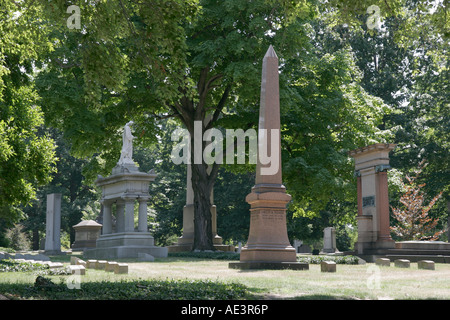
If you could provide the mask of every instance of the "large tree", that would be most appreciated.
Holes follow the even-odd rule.
[[[40,21],[33,18],[41,12],[36,7],[26,10],[13,1],[1,0],[0,5],[0,127],[0,217],[6,224],[16,221],[21,217],[20,204],[25,204],[36,196],[36,187],[48,183],[54,170],[55,158],[53,141],[46,134],[41,134],[44,121],[40,100],[35,88],[33,80],[33,62],[39,59],[40,55],[48,49],[49,43],[44,36],[46,28]]]

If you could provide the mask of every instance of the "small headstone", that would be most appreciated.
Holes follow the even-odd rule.
[[[86,261],[82,260],[83,259],[78,259],[76,263],[78,265],[80,265],[86,267],[87,264]]]
[[[375,263],[377,264],[375,265],[382,266],[390,266],[390,259],[386,258],[377,258]]]
[[[105,270],[105,268],[107,261],[103,260],[98,260],[96,263],[95,269],[101,270]]]
[[[78,260],[80,260],[79,258],[75,256],[71,256],[70,259],[70,264],[73,265],[77,265]]]
[[[114,272],[115,270],[115,266],[119,263],[112,261],[107,261],[105,268],[105,271],[110,272]]]
[[[94,269],[96,268],[96,264],[97,260],[87,260],[86,267],[89,269]]]
[[[336,272],[336,263],[333,261],[322,261],[321,264],[321,272]]]
[[[409,268],[410,266],[410,261],[406,259],[398,259],[394,261],[395,265],[395,267],[404,268]]]
[[[426,260],[420,260],[422,261],[418,261],[418,269],[424,269],[431,270],[435,270],[435,265],[434,261]]]
[[[117,263],[119,264],[115,265],[114,273],[117,274],[128,274],[128,264],[121,263]]]
[[[85,275],[85,267],[81,265],[69,265],[68,268],[71,272],[71,274],[81,275]]]
[[[0,252],[0,260],[6,259],[5,258],[5,253],[4,252]]]

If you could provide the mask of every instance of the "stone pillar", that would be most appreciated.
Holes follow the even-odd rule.
[[[393,241],[390,235],[390,225],[389,208],[389,204],[388,185],[387,168],[379,167],[381,168],[376,168],[376,183],[377,193],[378,197],[376,198],[377,204],[378,223],[377,230],[378,230],[377,237],[378,247],[383,247],[382,242],[391,242]]]
[[[395,148],[395,144],[378,143],[354,150],[350,151],[349,155],[355,159],[355,173],[358,178],[357,186],[358,192],[358,240],[355,246],[358,254],[365,254],[372,250],[380,250],[392,248],[396,245],[390,236],[389,217],[389,205],[387,171],[390,168],[389,163],[389,152]]]
[[[120,201],[117,201],[116,206],[116,232],[114,233],[121,233],[125,231],[125,222],[124,211],[125,205],[124,207],[124,202]]]
[[[61,252],[60,232],[61,220],[61,199],[62,195],[59,193],[47,194],[47,197],[46,226],[45,251],[56,253]]]
[[[361,181],[361,176],[359,171],[358,170],[355,174],[357,178],[357,200],[358,216],[362,216],[363,214],[362,208],[362,204]]]
[[[336,244],[336,232],[334,227],[328,227],[324,229],[323,247],[322,252],[323,253],[334,253],[338,252]]]
[[[126,198],[125,201],[125,212],[124,227],[124,231],[127,232],[133,232],[134,230],[134,203],[135,199]]]
[[[139,208],[138,225],[138,232],[148,232],[147,213],[147,204],[148,198],[139,198],[138,200],[139,204]]]
[[[247,195],[246,200],[250,205],[250,229],[247,243],[241,250],[239,263],[230,263],[229,268],[272,269],[284,268],[305,269],[309,265],[296,262],[296,250],[290,245],[287,233],[286,216],[286,205],[291,199],[282,183],[280,129],[280,112],[279,89],[278,58],[272,46],[270,46],[263,60],[261,88],[261,97],[259,119],[259,126],[258,159],[256,167],[256,174],[255,185],[252,189],[251,193]],[[261,157],[262,154],[271,156],[272,161],[264,162]],[[266,143],[264,143],[264,137],[267,137]]]
[[[194,192],[192,186],[192,169],[190,164],[187,164],[186,193],[186,203],[183,209],[183,231],[182,235],[178,240],[178,246],[185,246],[186,250],[191,250],[189,246],[192,246],[194,242]],[[180,248],[181,251],[185,249]]]
[[[108,234],[112,233],[112,215],[111,208],[112,204],[111,203],[107,201],[103,201],[103,221],[102,234]]]

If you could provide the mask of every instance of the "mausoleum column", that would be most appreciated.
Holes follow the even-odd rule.
[[[138,224],[138,231],[141,232],[148,232],[147,217],[147,204],[148,198],[144,197],[145,198],[140,198],[138,199],[139,205]]]
[[[377,202],[377,206],[379,209],[379,228],[378,241],[392,241],[390,234],[389,204],[388,185],[388,178],[386,170],[390,167],[376,167],[376,178],[377,196],[378,194]]]
[[[116,233],[120,233],[125,231],[125,229],[124,224],[125,226],[124,219],[124,204],[122,201],[118,201],[116,204]]]
[[[358,216],[362,216],[363,214],[362,196],[362,192],[361,177],[360,171],[355,171],[355,175],[357,178],[357,202]]]
[[[134,203],[135,199],[126,198],[125,201],[125,216],[124,231],[127,232],[133,232],[134,230]]]
[[[108,234],[112,233],[112,222],[111,203],[107,201],[103,201],[103,225],[102,234]]]

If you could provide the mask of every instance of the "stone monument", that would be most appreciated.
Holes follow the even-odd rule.
[[[137,258],[139,253],[145,253],[157,257],[167,257],[167,248],[154,246],[154,239],[148,231],[147,218],[147,202],[149,198],[149,183],[155,180],[156,176],[152,169],[149,173],[140,172],[132,158],[133,144],[134,137],[131,132],[132,120],[124,126],[123,144],[120,158],[111,175],[105,178],[100,176],[95,183],[102,188],[103,222],[103,230],[96,242],[96,248],[85,250],[84,254],[85,258],[100,259],[133,258]],[[134,207],[138,202],[138,223],[135,229]],[[115,226],[112,225],[115,219]]]
[[[60,228],[61,226],[61,200],[62,194],[58,193],[47,194],[46,224],[46,228],[45,245],[44,249],[46,254],[61,254]]]
[[[72,243],[72,248],[74,251],[79,250],[83,250],[89,248],[96,248],[96,241],[99,237],[101,233],[102,225],[92,220],[85,220],[73,226],[75,233],[75,240],[73,244]]]
[[[178,238],[177,244],[168,247],[168,252],[176,252],[191,251],[194,243],[194,194],[192,186],[192,169],[190,164],[187,164],[186,198],[186,204],[183,208],[183,231],[182,236]],[[211,205],[212,233],[213,244],[216,250],[227,251],[234,251],[235,247],[231,245],[222,245],[222,238],[217,233],[217,209],[215,204],[214,206],[214,194],[212,190],[210,198]]]
[[[340,254],[344,254],[338,250],[336,244],[336,231],[334,227],[328,227],[324,229],[323,248],[320,254],[333,254],[335,255]]]
[[[350,151],[349,155],[353,157],[355,161],[355,175],[357,178],[357,190],[358,212],[357,220],[358,226],[358,239],[355,245],[357,255],[378,254],[384,253],[387,249],[394,248],[395,244],[390,235],[389,208],[387,170],[390,169],[389,160],[389,152],[395,148],[396,144],[378,143]]]
[[[310,265],[296,261],[296,251],[289,242],[286,223],[286,205],[291,199],[282,182],[280,134],[280,112],[279,89],[278,58],[272,46],[270,46],[263,60],[259,122],[259,138],[265,138],[261,135],[267,135],[266,143],[258,143],[258,156],[257,160],[255,185],[246,200],[250,205],[250,229],[247,243],[242,249],[240,255],[240,262],[230,263],[229,268],[250,269],[282,269],[286,268],[297,269],[308,269]],[[260,155],[265,153],[275,157],[274,151],[278,153],[278,165],[274,171],[266,169],[272,164],[264,164]]]

